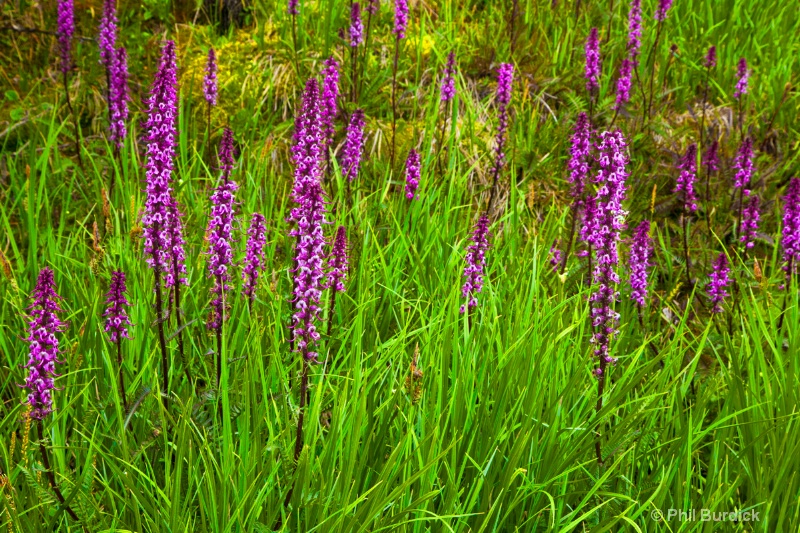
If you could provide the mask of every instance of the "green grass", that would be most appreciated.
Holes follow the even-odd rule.
[[[338,170],[327,185],[333,222],[348,225],[352,272],[319,349],[326,364],[313,366],[303,452],[296,465],[292,459],[299,400],[300,357],[288,350],[292,243],[287,222],[292,172],[289,156],[293,114],[305,77],[318,72],[330,52],[342,58],[345,88],[351,63],[336,32],[347,20],[348,2],[312,1],[299,18],[299,76],[293,72],[290,22],[283,1],[252,4],[242,27],[221,36],[162,2],[121,3],[122,42],[130,49],[135,111],[121,159],[112,158],[105,141],[104,81],[93,42],[75,42],[79,70],[71,86],[84,136],[82,170],[72,150],[73,129],[56,76],[54,38],[40,34],[0,33],[5,100],[0,107],[0,248],[9,266],[0,279],[0,472],[6,476],[0,525],[14,531],[249,532],[253,531],[344,532],[797,531],[800,526],[799,391],[800,317],[797,286],[781,292],[780,201],[788,178],[799,174],[796,90],[779,106],[787,83],[798,84],[800,16],[788,1],[676,0],[656,55],[656,111],[649,127],[641,128],[642,96],[634,87],[632,103],[616,122],[631,140],[630,227],[648,217],[655,225],[656,254],[651,302],[641,325],[624,283],[620,286],[620,332],[612,346],[619,363],[611,372],[602,410],[597,413],[585,264],[573,257],[563,281],[550,268],[547,249],[568,230],[565,166],[573,117],[588,106],[582,80],[583,42],[592,24],[601,28],[604,79],[595,118],[599,128],[611,121],[615,74],[624,51],[628,3],[617,1],[610,21],[606,2],[586,2],[576,20],[573,2],[520,1],[509,170],[502,177],[504,207],[497,214],[480,305],[469,319],[459,313],[465,247],[489,194],[496,63],[510,59],[506,5],[475,1],[418,3],[400,62],[398,162],[412,146],[422,149],[423,170],[418,199],[409,204],[400,193],[402,175],[388,167],[391,118],[391,10],[385,3],[374,29],[361,102],[367,116],[366,162],[349,200]],[[151,82],[162,36],[178,40],[182,102],[175,188],[186,214],[188,287],[183,298],[187,358],[199,387],[191,390],[173,339],[170,395],[160,395],[160,355],[154,326],[153,283],[136,231],[145,200],[140,100]],[[719,46],[719,65],[712,77],[711,100],[721,117],[735,108],[732,98],[737,57],[747,56],[753,70],[746,120],[758,150],[755,188],[766,200],[761,237],[748,256],[741,255],[730,232],[729,163],[738,145],[738,133],[720,122],[724,166],[710,234],[702,215],[692,222],[690,246],[696,283],[694,312],[688,312],[678,206],[673,197],[676,157],[697,134],[697,122],[688,111],[702,93],[701,57],[710,43]],[[213,337],[204,326],[210,300],[203,241],[215,173],[208,159],[226,122],[233,127],[241,155],[235,168],[242,230],[255,210],[268,218],[267,268],[251,313],[242,298],[234,298],[225,331],[226,360],[220,387],[214,386]],[[24,400],[26,308],[39,269],[53,267],[69,327],[59,338],[63,351],[53,413],[45,422],[46,443],[60,488],[82,521],[77,525],[59,506],[43,472],[36,431],[26,426]],[[127,272],[134,338],[123,343],[130,412],[124,412],[116,383],[116,353],[103,331],[104,296],[113,269]],[[435,170],[439,117],[438,76],[450,48],[459,54],[458,104],[441,173]],[[712,318],[700,302],[713,255],[727,250],[739,283],[739,304]],[[208,149],[200,87],[202,59],[210,43],[220,51],[221,94]],[[671,510],[758,511],[758,522],[656,521],[652,513]],[[54,28],[55,12],[39,14],[24,1],[19,10],[3,3],[2,16],[25,26]],[[422,382],[418,403],[404,386],[417,345]],[[654,2],[645,1],[643,63],[652,42]],[[97,21],[81,8],[78,35],[92,36]],[[113,174],[117,178],[107,216],[101,200]],[[604,465],[598,468],[594,450],[596,432],[602,433]],[[777,326],[785,292],[789,297],[782,331]],[[101,235],[100,253],[91,246],[95,221]],[[674,42],[680,51],[666,70],[668,50]],[[294,483],[291,504],[282,503]],[[243,256],[243,230],[236,256]]]

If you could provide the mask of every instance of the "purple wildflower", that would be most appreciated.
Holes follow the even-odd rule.
[[[748,93],[748,84],[750,75],[750,71],[748,69],[746,59],[742,57],[739,60],[737,67],[738,80],[734,92],[734,97],[738,99],[739,97]]]
[[[350,18],[351,22],[349,31],[350,39],[350,47],[356,47],[364,43],[364,29],[361,14],[360,3],[354,2],[351,8],[351,14]]]
[[[294,188],[292,194],[296,207],[291,210],[290,217],[298,226],[289,233],[296,238],[294,277],[294,304],[295,312],[292,319],[293,341],[297,351],[307,360],[316,360],[318,354],[312,349],[320,337],[315,325],[320,309],[319,304],[323,286],[323,261],[325,241],[322,228],[325,223],[326,204],[321,183],[321,152],[322,148],[321,117],[318,82],[312,78],[307,82],[301,111],[296,121],[296,143],[293,150],[296,167]]]
[[[100,51],[101,63],[105,66],[110,79],[111,67],[115,57],[117,30],[116,0],[104,0],[102,16],[99,24],[98,35],[98,43]]]
[[[595,260],[593,278],[596,288],[590,299],[592,303],[592,323],[595,330],[591,341],[595,346],[595,355],[601,362],[595,373],[598,377],[603,377],[605,365],[616,363],[609,355],[610,340],[616,332],[619,314],[614,311],[614,305],[617,300],[616,285],[620,280],[615,268],[619,265],[618,245],[620,238],[620,232],[624,229],[627,212],[623,209],[622,204],[626,197],[627,160],[626,149],[626,141],[622,133],[618,130],[613,132],[602,132],[597,148],[598,152],[597,162],[599,169],[593,180],[597,184],[596,205],[596,227],[590,239],[595,251]]]
[[[710,282],[707,287],[707,293],[711,299],[712,309],[712,313],[719,313],[723,312],[722,303],[728,295],[726,288],[731,282],[729,275],[730,271],[727,258],[724,252],[721,252],[713,264],[713,270],[710,276]]]
[[[367,5],[365,9],[369,14],[375,15],[379,10],[380,4],[380,0],[368,0]]]
[[[298,6],[299,0],[288,0],[288,13],[293,16],[299,15],[298,14]]]
[[[58,38],[61,63],[61,71],[66,76],[72,68],[71,50],[72,40],[75,31],[74,18],[74,5],[73,0],[58,0],[58,16],[57,25],[58,29],[57,34]]]
[[[496,181],[496,177],[505,165],[505,153],[504,151],[509,123],[509,115],[508,106],[511,99],[514,70],[513,64],[507,63],[501,63],[498,69],[498,81],[496,98],[498,106],[498,127],[495,144],[495,161],[493,172]]]
[[[739,188],[743,188],[743,192],[746,196],[750,194],[750,190],[748,189],[753,172],[753,153],[752,138],[746,137],[740,146],[734,164],[734,168],[736,171],[733,182],[734,187]]]
[[[241,275],[244,282],[243,294],[248,297],[251,303],[255,298],[255,294],[260,270],[265,267],[264,249],[266,242],[266,234],[265,217],[259,213],[253,213],[248,231],[248,237],[246,245],[246,253],[243,270]]]
[[[115,145],[116,150],[120,149],[124,140],[127,135],[127,130],[126,123],[129,115],[128,104],[129,99],[128,86],[128,69],[126,48],[120,47],[115,52],[116,58],[114,61],[110,79],[111,84],[109,89],[110,105],[110,139]]]
[[[747,249],[753,248],[760,218],[760,213],[759,209],[760,203],[760,198],[756,195],[752,195],[742,213],[742,221],[740,241],[744,243]]]
[[[168,214],[167,219],[166,232],[168,236],[168,246],[167,251],[168,259],[171,269],[167,271],[165,278],[165,287],[172,287],[177,284],[188,285],[188,280],[184,275],[186,274],[185,257],[185,241],[183,235],[183,224],[182,219],[183,215],[177,202],[174,198],[170,198],[170,202],[167,210]]]
[[[623,105],[630,100],[631,77],[633,70],[634,64],[632,60],[626,57],[621,64],[619,76],[617,81],[616,92],[615,111],[621,109]]]
[[[62,363],[58,358],[58,340],[56,334],[63,331],[66,326],[58,317],[58,313],[62,312],[59,302],[62,298],[57,294],[53,270],[46,266],[40,272],[31,298],[29,332],[26,340],[29,344],[29,358],[27,363],[28,375],[23,387],[29,391],[27,399],[31,409],[30,417],[40,421],[53,411],[52,396],[56,374],[56,363]]]
[[[684,211],[694,213],[697,209],[697,202],[698,198],[694,187],[696,178],[697,164],[697,145],[693,143],[688,147],[685,155],[681,160],[678,167],[681,171],[676,183],[676,188],[672,191],[675,193],[683,193],[684,205]]]
[[[167,41],[164,45],[160,62],[147,102],[148,106],[148,118],[145,125],[148,156],[146,166],[146,196],[145,213],[142,220],[144,228],[144,249],[148,265],[155,271],[157,282],[160,278],[160,274],[170,272],[169,249],[171,240],[168,224],[170,216],[168,211],[172,201],[170,183],[174,163],[177,113],[176,68],[175,45],[173,41]]]
[[[668,12],[672,5],[673,0],[659,0],[657,10],[655,14],[655,20],[661,22],[665,21],[668,15]]]
[[[703,157],[702,164],[707,167],[707,172],[710,173],[719,170],[719,159],[718,152],[719,144],[717,139],[714,139],[707,149]]]
[[[448,57],[441,84],[441,102],[445,103],[454,98],[455,94],[455,81],[454,76],[456,71],[455,60],[455,54],[451,51],[448,56]]]
[[[226,317],[225,293],[230,289],[228,282],[231,278],[229,271],[233,258],[233,252],[231,244],[234,219],[235,193],[239,186],[229,178],[233,167],[233,134],[230,128],[226,127],[222,136],[219,159],[222,172],[219,184],[211,196],[212,208],[207,230],[209,246],[208,251],[209,258],[208,262],[209,276],[214,279],[215,284],[211,291],[216,296],[211,304],[213,312],[208,325],[209,329],[219,330]]]
[[[407,199],[412,200],[414,197],[419,184],[420,172],[420,166],[421,166],[419,153],[415,150],[411,148],[406,163],[406,185],[405,190]]]
[[[409,14],[408,0],[395,0],[394,28],[393,32],[398,40],[402,39],[406,36],[406,32],[409,20],[408,16]]]
[[[796,272],[800,263],[800,178],[795,177],[790,180],[787,192],[783,199],[784,203],[783,210],[783,218],[782,241],[784,268],[787,275],[787,281]]]
[[[342,164],[343,174],[346,179],[351,182],[358,176],[364,142],[364,113],[362,109],[356,109],[351,116],[350,122],[347,129],[345,145],[343,151]]]
[[[217,72],[218,70],[215,51],[213,48],[209,48],[205,70],[204,85],[203,84],[204,97],[209,106],[217,106],[217,100],[218,91],[217,84]]]
[[[629,55],[634,67],[638,65],[638,55],[640,55],[642,27],[641,0],[631,0],[628,21],[628,36],[627,47]]]
[[[487,213],[483,213],[475,227],[472,239],[473,244],[467,247],[467,253],[465,258],[467,265],[464,270],[464,277],[467,279],[462,287],[462,296],[467,299],[467,303],[460,306],[460,313],[477,306],[477,294],[482,293],[485,262],[485,254],[489,247],[489,221]]]
[[[599,231],[597,203],[596,199],[594,195],[590,195],[582,201],[582,224],[579,233],[579,239],[586,244],[589,249],[593,246],[594,235]],[[586,257],[590,255],[590,250],[581,250],[575,254],[579,257]]]
[[[589,172],[589,158],[591,147],[592,128],[588,118],[585,112],[581,112],[578,116],[571,139],[570,158],[567,168],[570,172],[568,180],[571,185],[572,206],[575,213],[583,206],[583,199],[586,182]]]
[[[705,68],[709,69],[713,69],[717,63],[716,46],[710,46],[704,59],[704,64]]]
[[[549,251],[549,261],[552,268],[554,272],[557,272],[563,258],[562,253],[560,249],[560,243],[557,238],[553,243]]]
[[[104,331],[109,334],[110,341],[116,343],[122,338],[130,338],[128,334],[128,328],[131,324],[126,308],[130,306],[130,302],[126,299],[126,277],[124,273],[120,271],[114,271],[111,276],[111,280],[106,302],[107,308],[103,316],[106,318]]]
[[[339,63],[332,56],[324,62],[323,77],[323,92],[321,106],[322,130],[323,137],[325,141],[323,149],[326,154],[332,143],[335,132],[334,122],[337,115],[337,101],[339,93]]]
[[[635,231],[631,247],[629,260],[630,274],[631,300],[636,301],[640,309],[646,307],[646,301],[648,293],[648,269],[651,265],[651,260],[653,253],[653,244],[650,235],[650,222],[644,219],[637,227]]]
[[[593,101],[594,100],[596,91],[599,89],[599,83],[601,72],[601,61],[599,47],[598,29],[595,27],[591,29],[585,45],[585,67],[586,89]]]
[[[339,226],[337,230],[331,254],[328,259],[328,273],[327,286],[332,288],[335,292],[343,292],[345,288],[344,282],[347,277],[349,266],[347,248],[347,234],[345,226]]]

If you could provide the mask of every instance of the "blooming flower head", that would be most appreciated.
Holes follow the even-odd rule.
[[[576,121],[573,134],[571,138],[570,157],[568,164],[568,169],[570,172],[568,179],[571,185],[571,190],[572,204],[574,209],[580,209],[583,204],[583,197],[587,179],[589,174],[589,158],[591,147],[591,142],[592,130],[587,114],[581,111]]]
[[[173,201],[171,194],[171,176],[174,164],[177,114],[176,66],[175,45],[173,41],[167,41],[164,45],[158,69],[147,101],[148,109],[148,116],[145,126],[147,147],[145,212],[142,220],[144,228],[144,248],[148,265],[156,271],[157,276],[170,270],[169,251],[171,236],[168,228],[170,215],[169,209]]]
[[[299,15],[298,14],[298,6],[299,0],[288,0],[288,13],[293,16]]]
[[[729,274],[730,271],[727,258],[724,252],[721,252],[713,264],[713,270],[710,276],[710,281],[707,287],[707,292],[711,300],[712,308],[712,313],[719,313],[723,312],[722,304],[724,300],[728,295],[726,288],[732,283]]]
[[[344,281],[346,280],[349,266],[347,247],[347,235],[345,226],[339,226],[337,230],[331,254],[328,258],[328,275],[327,286],[332,288],[335,292],[343,292],[345,289]]]
[[[128,69],[126,48],[120,47],[115,51],[116,59],[112,62],[113,67],[111,71],[109,92],[110,102],[110,123],[109,127],[110,133],[110,141],[114,143],[116,149],[119,150],[127,135],[127,128],[126,123],[129,115],[128,104],[129,99],[128,86]]]
[[[116,343],[122,338],[130,338],[128,334],[128,328],[131,324],[127,311],[130,304],[126,297],[126,277],[124,273],[120,271],[112,272],[110,285],[106,301],[107,307],[103,316],[105,317],[105,330],[109,335],[110,341]]]
[[[266,232],[265,217],[259,213],[253,213],[247,233],[248,237],[246,245],[246,254],[241,276],[244,282],[243,293],[248,297],[251,302],[255,299],[255,293],[260,272],[265,266],[264,248],[266,243]]]
[[[514,68],[512,64],[508,63],[501,63],[498,69],[498,81],[496,98],[498,106],[498,127],[495,144],[495,162],[493,170],[493,174],[497,175],[501,171],[505,164],[505,152],[504,152],[509,122],[509,117],[508,106],[511,99]]]
[[[52,394],[56,372],[56,363],[62,363],[58,358],[59,348],[57,334],[65,329],[65,324],[57,317],[62,310],[59,303],[61,299],[56,290],[53,270],[46,266],[40,272],[31,298],[29,332],[26,340],[29,344],[29,358],[26,365],[28,373],[24,386],[29,392],[27,399],[31,409],[30,417],[40,421],[53,411],[52,404]]]
[[[697,209],[697,202],[698,198],[694,187],[696,178],[697,164],[697,145],[693,143],[688,147],[685,155],[681,160],[678,167],[681,171],[676,183],[676,186],[673,192],[678,193],[683,193],[684,205],[684,209],[688,212],[695,212]]]
[[[622,108],[622,106],[630,100],[631,79],[634,65],[633,61],[628,58],[625,58],[621,65],[616,87],[616,94],[615,109],[618,110]]]
[[[742,212],[742,224],[740,234],[740,241],[745,244],[746,249],[750,249],[754,246],[760,218],[759,206],[761,201],[757,195],[752,195],[749,200],[747,205]]]
[[[345,145],[343,150],[342,165],[343,176],[349,181],[353,181],[358,176],[361,160],[364,142],[364,113],[362,109],[356,109],[352,115],[347,129]]]
[[[320,99],[318,82],[312,78],[307,82],[301,111],[296,121],[296,141],[293,151],[295,163],[295,180],[292,196],[296,205],[291,211],[289,219],[297,224],[289,234],[296,238],[294,277],[294,311],[291,327],[295,348],[307,360],[316,360],[317,354],[313,349],[320,336],[315,324],[320,311],[320,302],[323,286],[323,263],[325,242],[322,227],[326,222],[326,204],[321,183],[322,148]]]
[[[718,140],[715,138],[708,147],[703,157],[702,164],[707,168],[707,172],[711,173],[719,170],[719,157],[718,153],[719,145]]]
[[[332,56],[324,62],[323,76],[324,76],[323,84],[322,109],[323,136],[325,140],[325,144],[323,148],[326,154],[332,143],[335,132],[334,122],[337,115],[337,101],[339,93],[339,63]]]
[[[116,0],[104,0],[103,9],[98,31],[98,43],[100,51],[101,62],[108,70],[115,58],[114,57],[116,45],[117,27],[116,4]]]
[[[746,59],[742,57],[738,60],[737,71],[738,78],[734,93],[734,97],[738,99],[740,96],[748,94],[748,87],[750,72],[748,69]]]
[[[653,252],[653,247],[652,240],[650,236],[650,222],[644,219],[636,228],[631,246],[629,262],[630,272],[631,300],[635,301],[640,309],[646,307],[646,303],[648,292],[648,269],[651,265],[651,260]]]
[[[418,187],[420,175],[420,166],[421,166],[419,153],[415,150],[411,148],[406,163],[406,185],[405,190],[407,199],[412,200]]]
[[[380,0],[368,0],[366,8],[365,8],[367,12],[373,15],[377,13],[379,10],[380,4]]]
[[[349,32],[350,38],[350,47],[356,47],[364,42],[364,29],[361,14],[360,2],[354,2],[351,7],[350,21],[351,21]]]
[[[563,258],[562,252],[560,249],[560,243],[557,238],[553,243],[549,251],[549,261],[552,268],[554,272],[557,272]]]
[[[188,285],[188,281],[185,276],[186,272],[185,257],[185,241],[183,235],[183,224],[182,219],[183,215],[177,202],[174,198],[170,198],[169,204],[167,208],[166,231],[168,238],[168,242],[167,252],[169,268],[164,278],[166,287],[172,287],[177,284]]]
[[[203,84],[204,97],[209,106],[216,106],[218,90],[217,85],[217,70],[218,70],[215,52],[213,48],[209,48],[205,70],[204,85]]]
[[[734,164],[734,168],[736,171],[733,182],[734,187],[739,188],[744,188],[744,194],[749,196],[750,192],[748,189],[753,172],[753,152],[752,139],[748,137],[743,140],[740,146]]]
[[[585,68],[586,88],[592,99],[595,99],[595,94],[599,89],[599,83],[601,72],[601,61],[599,47],[598,29],[595,27],[591,29],[585,45]]]
[[[64,75],[68,74],[72,67],[71,51],[72,39],[75,31],[74,18],[74,5],[73,0],[58,0],[58,30],[57,34],[58,38],[61,63],[60,62],[61,70]]]
[[[786,271],[787,281],[797,271],[800,264],[800,178],[795,177],[790,180],[787,192],[783,199],[783,219],[782,238],[781,243],[783,251],[784,270]]]
[[[212,207],[207,229],[208,241],[208,263],[209,277],[213,278],[215,284],[211,292],[216,296],[212,303],[212,315],[208,325],[209,329],[219,330],[225,319],[225,310],[224,295],[230,288],[228,282],[231,277],[229,271],[233,260],[232,239],[232,231],[234,222],[235,193],[239,186],[230,179],[233,164],[233,135],[231,129],[226,127],[223,134],[220,151],[220,160],[222,173],[219,184],[211,196]]]
[[[704,64],[705,68],[709,69],[713,69],[716,65],[717,61],[716,46],[710,46],[704,59]]]
[[[659,0],[657,10],[655,14],[655,20],[661,22],[665,21],[668,15],[668,12],[672,5],[673,0]]]
[[[593,279],[596,288],[590,299],[592,306],[591,315],[595,332],[591,340],[595,347],[595,355],[602,362],[594,374],[602,378],[604,365],[616,363],[610,356],[610,340],[616,332],[619,314],[614,311],[614,305],[617,300],[616,286],[620,280],[616,270],[619,263],[618,246],[621,230],[625,228],[625,219],[627,212],[623,209],[622,204],[626,197],[626,181],[628,174],[626,168],[628,161],[626,153],[627,145],[623,134],[619,130],[612,132],[602,132],[597,148],[598,154],[596,160],[599,168],[593,180],[597,186],[595,223],[594,234],[589,238],[595,252]]]
[[[628,23],[628,37],[627,46],[629,55],[634,67],[638,64],[638,55],[640,55],[642,27],[641,28],[642,19],[641,0],[632,0],[630,4]]]
[[[409,20],[408,16],[409,14],[408,0],[395,0],[394,28],[393,32],[397,39],[402,39],[406,36],[406,32]]]
[[[485,254],[489,247],[489,221],[487,213],[483,213],[475,227],[472,239],[472,244],[467,248],[466,261],[467,265],[464,270],[465,283],[462,287],[462,296],[467,299],[466,304],[460,306],[460,313],[464,313],[468,309],[476,307],[478,303],[476,295],[482,292],[485,263]]]
[[[441,101],[445,103],[452,99],[455,95],[455,81],[454,77],[455,73],[455,54],[451,51],[448,55],[447,62],[441,84]]]

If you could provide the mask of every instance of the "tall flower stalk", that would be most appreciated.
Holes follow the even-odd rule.
[[[365,127],[364,113],[362,109],[357,109],[352,113],[346,133],[346,139],[342,159],[342,168],[343,176],[349,184],[358,177],[361,162],[364,143],[364,125]]]
[[[145,125],[147,146],[145,211],[142,221],[144,229],[144,249],[148,266],[153,269],[156,311],[157,315],[156,324],[162,356],[163,393],[167,393],[169,382],[169,359],[164,331],[165,310],[163,294],[165,278],[172,273],[171,254],[172,239],[170,230],[172,198],[171,182],[175,153],[177,110],[177,91],[175,43],[168,40],[163,47],[160,61],[147,102],[148,108],[148,118]]]
[[[125,47],[119,47],[115,52],[115,56],[113,68],[111,76],[110,99],[110,140],[114,145],[115,154],[119,156],[120,151],[127,135],[128,103],[130,99],[128,89],[128,72],[127,53]],[[113,180],[110,188],[113,192]]]
[[[126,309],[131,305],[126,296],[126,275],[120,271],[113,271],[111,277],[110,285],[106,301],[107,307],[104,314],[105,320],[105,331],[109,336],[109,340],[116,345],[117,354],[119,392],[123,405],[123,410],[127,412],[127,398],[124,379],[124,372],[122,350],[122,338],[129,338],[128,327],[132,325]]]
[[[592,27],[585,44],[585,71],[584,76],[586,80],[585,86],[590,100],[590,110],[589,114],[591,119],[592,113],[592,109],[597,97],[599,90],[599,84],[601,73],[601,60],[599,46],[598,28]]]
[[[75,148],[80,166],[83,168],[81,149],[79,124],[73,108],[71,102],[69,91],[68,77],[73,65],[72,57],[71,53],[72,49],[72,42],[75,30],[74,13],[74,0],[58,0],[57,11],[58,11],[57,24],[57,36],[59,47],[60,66],[68,111],[72,117],[75,130]]]
[[[795,177],[790,180],[786,194],[783,198],[783,206],[781,246],[783,253],[783,268],[786,278],[782,288],[786,291],[777,329],[781,330],[793,279],[800,264],[800,178]]]
[[[27,399],[30,408],[29,417],[37,421],[42,459],[46,474],[58,500],[74,520],[79,521],[78,517],[65,500],[56,482],[44,441],[45,435],[43,420],[53,412],[52,394],[55,389],[54,379],[57,375],[56,364],[63,362],[58,359],[59,347],[58,334],[65,330],[66,326],[57,315],[62,312],[60,305],[61,297],[57,294],[53,270],[46,266],[39,273],[35,287],[31,297],[32,302],[29,308],[30,318],[27,341],[29,345],[29,356],[26,366],[29,373],[23,386],[29,393]]]
[[[682,217],[684,253],[686,280],[689,287],[692,283],[690,273],[690,266],[688,248],[688,217],[697,210],[697,196],[695,190],[695,186],[697,166],[697,144],[692,144],[688,147],[684,156],[678,166],[680,173],[673,192],[683,195],[683,210]]]
[[[717,62],[716,47],[712,45],[709,48],[704,58],[703,65],[705,69],[705,75],[702,102],[702,111],[699,135],[699,151],[702,153],[704,145],[703,143],[705,131],[706,108],[708,99],[708,93],[710,73],[713,68],[715,68]]]
[[[302,107],[296,121],[295,144],[293,148],[293,156],[295,167],[292,196],[295,206],[290,212],[289,219],[295,226],[289,234],[295,238],[293,277],[293,302],[294,311],[290,327],[293,350],[302,356],[302,373],[300,389],[298,421],[294,453],[295,462],[299,458],[303,445],[303,427],[308,387],[309,363],[316,362],[318,356],[315,347],[320,337],[316,324],[320,313],[320,301],[324,284],[323,262],[325,241],[322,228],[326,222],[326,203],[321,181],[322,175],[322,153],[324,142],[321,120],[322,116],[318,82],[312,77],[306,84]],[[288,493],[284,502],[287,506],[291,498],[293,487]]]
[[[512,94],[512,88],[514,72],[514,66],[509,63],[502,63],[498,68],[498,80],[496,98],[498,109],[498,127],[495,139],[494,153],[495,157],[492,172],[492,186],[487,210],[491,211],[497,190],[497,185],[499,176],[506,162],[505,146],[507,139],[510,117],[509,106]]]
[[[361,6],[359,2],[354,2],[351,6],[349,34],[349,44],[351,51],[351,66],[352,70],[351,77],[351,101],[357,104],[358,100],[358,84],[357,77],[358,71],[357,67],[358,59],[358,47],[364,43],[364,29],[361,14]]]
[[[668,16],[668,12],[672,4],[672,0],[658,0],[658,6],[654,17],[657,22],[656,36],[649,54],[647,64],[651,66],[651,73],[648,92],[649,96],[645,110],[645,115],[643,118],[643,125],[649,119],[653,98],[653,84],[655,76],[655,63],[651,61],[657,49],[665,22]]]
[[[477,295],[482,292],[484,275],[485,261],[485,254],[489,247],[489,218],[485,211],[480,217],[474,229],[472,237],[472,243],[467,249],[467,253],[465,258],[466,264],[463,275],[465,279],[462,289],[462,297],[466,299],[466,303],[460,306],[460,313],[471,312],[478,304]]]
[[[298,6],[300,0],[288,0],[288,13],[291,17],[292,21],[292,32],[293,56],[295,65],[296,75],[299,75],[299,69],[297,57],[298,53],[297,40],[297,32],[296,28],[297,24],[297,17],[299,13]]]
[[[99,25],[97,38],[100,54],[100,61],[104,68],[106,76],[106,94],[109,113],[109,119],[111,122],[112,109],[111,90],[114,64],[116,60],[117,18],[116,13],[116,0],[104,0],[102,14]]]
[[[209,277],[213,278],[214,286],[210,292],[215,296],[211,303],[211,315],[207,327],[214,331],[217,341],[217,384],[221,383],[223,353],[223,325],[227,316],[226,294],[230,287],[229,283],[231,276],[229,271],[233,262],[232,233],[234,222],[235,194],[238,186],[231,178],[234,162],[233,134],[230,128],[225,127],[219,153],[220,166],[222,171],[219,184],[210,197],[212,206],[207,230],[209,247],[207,252],[209,257],[208,262]]]
[[[347,278],[349,267],[349,261],[347,247],[347,234],[346,227],[340,225],[337,230],[334,241],[331,253],[327,260],[328,272],[326,286],[331,289],[330,302],[330,306],[328,314],[328,319],[327,336],[330,338],[336,302],[336,292],[345,292],[345,287],[344,283]]]
[[[337,102],[339,95],[339,64],[337,60],[331,56],[324,62],[323,75],[323,91],[321,103],[321,112],[323,145],[322,147],[326,165],[330,157],[330,150],[333,144],[335,132],[335,122],[338,112]]]
[[[596,228],[591,237],[593,247],[595,251],[595,264],[593,273],[594,291],[591,298],[594,354],[598,361],[598,365],[594,372],[598,380],[598,396],[596,410],[598,415],[602,408],[607,366],[615,364],[616,360],[610,356],[610,343],[617,330],[619,315],[613,308],[618,298],[617,285],[621,282],[616,269],[619,263],[618,246],[621,231],[625,228],[625,218],[627,214],[622,205],[626,197],[627,164],[628,164],[626,139],[619,130],[612,132],[603,132],[600,136],[596,161],[599,168],[593,180],[597,187],[596,200]],[[598,464],[602,465],[602,453],[599,433],[595,448]]]
[[[743,57],[739,59],[737,66],[737,82],[734,91],[734,97],[737,101],[738,109],[738,121],[740,136],[743,136],[744,108],[744,100],[748,92],[749,84],[750,70],[749,72],[746,59]]]
[[[571,215],[571,224],[569,237],[565,252],[561,257],[561,275],[565,272],[568,258],[572,248],[576,226],[583,213],[585,189],[589,171],[589,161],[592,132],[590,121],[586,113],[582,112],[578,115],[571,140],[570,157],[568,164],[569,175],[568,180],[571,185],[570,193],[572,200],[570,207]]]
[[[742,230],[741,228],[744,204],[744,197],[750,195],[750,184],[753,172],[753,148],[752,139],[747,137],[741,143],[735,159],[734,166],[735,174],[733,180],[734,194],[739,191],[739,206],[737,224],[737,236],[741,236]]]
[[[252,304],[255,299],[255,296],[260,272],[266,265],[264,253],[264,249],[266,242],[266,232],[265,217],[259,213],[253,213],[247,233],[248,237],[246,245],[246,252],[244,266],[242,270],[243,288],[243,293],[248,299],[248,305],[252,313]]]
[[[400,45],[400,41],[405,38],[408,24],[409,9],[407,0],[395,0],[394,26],[393,33],[395,37],[395,50],[393,63],[392,80],[392,139],[390,160],[392,169],[394,168],[396,145],[396,133],[397,111],[396,105],[397,75]]]
[[[712,308],[712,313],[717,314],[723,312],[722,304],[729,295],[726,289],[731,284],[730,271],[726,254],[722,251],[713,263],[713,272],[709,275],[710,281],[707,287],[707,292],[711,302]]]
[[[743,211],[742,223],[739,240],[745,245],[746,250],[753,248],[755,244],[755,240],[760,218],[760,198],[756,195],[752,195]]]
[[[652,265],[651,260],[653,253],[653,244],[650,235],[650,220],[643,220],[635,229],[630,251],[629,263],[630,275],[631,300],[635,301],[637,305],[640,323],[643,327],[643,312],[647,305],[648,287],[648,269]]]
[[[217,106],[218,94],[218,87],[217,76],[218,68],[216,54],[214,48],[210,47],[208,52],[203,83],[203,92],[206,103],[206,143],[208,146],[212,127],[211,119],[213,107]]]
[[[455,81],[456,65],[455,54],[452,50],[448,55],[447,62],[443,74],[440,91],[440,100],[444,108],[444,116],[438,145],[439,149],[437,155],[437,168],[442,152],[445,150],[444,145],[444,139],[451,110],[451,106],[450,102],[455,98]]]
[[[411,149],[407,158],[405,170],[406,172],[406,180],[405,195],[408,200],[413,200],[415,196],[419,183],[420,175],[420,155],[416,150]]]

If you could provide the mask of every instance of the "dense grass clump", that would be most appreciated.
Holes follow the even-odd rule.
[[[16,531],[378,532],[625,531],[796,531],[800,526],[800,300],[800,182],[797,96],[800,14],[792,2],[727,0],[521,1],[292,0],[243,2],[17,1],[0,6],[0,64],[5,98],[0,106],[0,502],[0,528]]]

